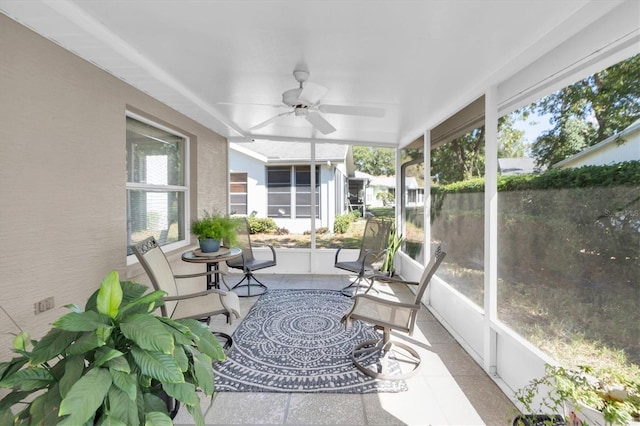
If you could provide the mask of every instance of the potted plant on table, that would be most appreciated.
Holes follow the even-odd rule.
[[[222,242],[229,247],[237,243],[237,222],[229,216],[205,211],[202,218],[194,220],[191,225],[191,231],[198,239],[202,252],[207,253],[218,251]]]
[[[117,272],[113,271],[103,280],[99,289],[89,298],[84,309],[74,305],[68,306],[72,311],[53,322],[53,327],[40,341],[30,340],[28,334],[23,332],[14,339],[14,352],[18,355],[9,361],[0,363],[0,387],[13,390],[0,401],[0,424],[59,424],[63,425],[104,424],[132,425],[157,424],[172,425],[167,400],[176,400],[185,405],[197,424],[205,424],[196,388],[208,395],[213,395],[214,385],[213,360],[223,361],[225,357],[223,349],[205,324],[195,320],[174,320],[153,314],[162,303],[161,298],[166,294],[160,290],[147,293],[147,286],[126,281],[120,282]]]
[[[526,386],[516,392],[516,397],[528,412],[563,413],[569,425],[640,425],[640,379],[636,377],[628,377],[609,369],[597,369],[587,366],[581,366],[576,370],[546,364],[544,376],[533,380]]]

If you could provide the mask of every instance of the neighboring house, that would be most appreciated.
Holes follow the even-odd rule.
[[[255,212],[257,217],[272,217],[278,226],[294,233],[302,233],[310,230],[311,206],[311,180],[310,145],[305,143],[266,141],[253,141],[255,142],[230,143],[229,159],[230,171],[230,210],[232,214],[249,215]],[[316,228],[328,227],[332,231],[335,216],[349,210],[348,198],[349,176],[355,176],[351,147],[348,145],[328,144],[316,144],[315,160],[316,166]]]
[[[367,205],[374,207],[380,207],[384,206],[383,201],[377,197],[378,193],[384,193],[388,192],[393,194],[395,201],[397,202],[396,180],[396,176],[377,176],[371,178],[367,190]],[[420,187],[415,177],[405,177],[405,205],[410,206],[420,205],[424,204],[424,187]]]
[[[587,148],[579,153],[572,156],[552,165],[553,168],[575,168],[590,165],[609,165],[629,161],[640,161],[640,119],[627,128],[596,144]]]
[[[539,173],[545,170],[547,167],[538,167],[535,162],[535,159],[526,157],[519,158],[498,158],[498,170],[501,175],[507,175],[530,174]]]

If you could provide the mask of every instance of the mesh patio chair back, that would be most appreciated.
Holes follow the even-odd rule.
[[[205,276],[220,272],[216,271],[183,275],[174,275],[171,268],[170,264],[155,238],[149,237],[131,248],[150,278],[153,288],[167,293],[163,298],[165,303],[161,308],[162,315],[175,319],[191,318],[198,319],[210,319],[212,315],[225,314],[229,323],[234,318],[239,318],[240,312],[238,298],[236,294],[215,289],[206,290],[201,292],[193,293],[180,292],[180,287],[175,279],[185,279]]]
[[[242,280],[233,286],[232,290],[241,296],[256,296],[262,294],[267,291],[267,287],[255,277],[252,272],[277,265],[275,248],[268,244],[255,243],[251,241],[250,232],[250,227],[248,219],[244,218],[238,221],[237,234],[237,246],[242,250],[242,254],[239,258],[228,260],[227,264],[230,268],[241,269],[244,273]],[[253,252],[253,246],[264,246],[270,249],[271,259],[256,259]]]

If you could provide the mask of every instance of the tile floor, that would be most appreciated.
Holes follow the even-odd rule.
[[[215,396],[211,406],[208,399],[204,398],[202,404],[207,425],[271,425],[276,424],[299,425],[481,425],[510,425],[517,410],[497,386],[426,309],[421,309],[413,336],[408,339],[422,356],[422,365],[419,373],[406,381],[409,391],[397,393],[357,394],[252,393],[219,392]],[[349,283],[350,276],[294,275],[258,275],[259,279],[271,289],[340,289]],[[383,295],[401,300],[412,299],[412,293],[405,285],[375,283]],[[211,328],[231,334],[240,321],[235,321],[231,326],[216,318],[211,324]],[[193,424],[193,418],[183,406],[174,421],[176,425]],[[240,298],[242,314],[246,314],[258,297]],[[232,283],[239,281],[239,276],[233,274],[228,281]]]

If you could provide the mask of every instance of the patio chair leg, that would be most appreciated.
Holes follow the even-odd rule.
[[[368,294],[370,290],[376,293],[380,293],[373,285],[374,281],[367,278],[363,276],[357,276],[359,277],[347,286],[342,289],[341,292],[344,296],[351,297],[355,296],[362,289],[366,289],[363,294]],[[362,283],[363,279],[367,284]]]
[[[352,359],[358,370],[370,377],[383,380],[401,380],[409,378],[415,375],[420,367],[421,361],[419,354],[411,347],[403,343],[380,338],[362,342],[354,347],[352,354]],[[403,364],[408,365],[409,369],[402,369]],[[389,360],[393,357],[393,361]]]
[[[245,275],[242,280],[235,285],[232,289],[237,293],[239,297],[246,297],[257,296],[263,294],[267,291],[268,287],[261,282],[250,272],[245,272]],[[237,288],[245,288],[245,286],[247,290],[246,294],[238,293]],[[251,294],[251,288],[257,289],[254,294]],[[252,278],[255,283],[257,284],[252,284]],[[247,281],[245,284],[241,284],[246,280]]]

